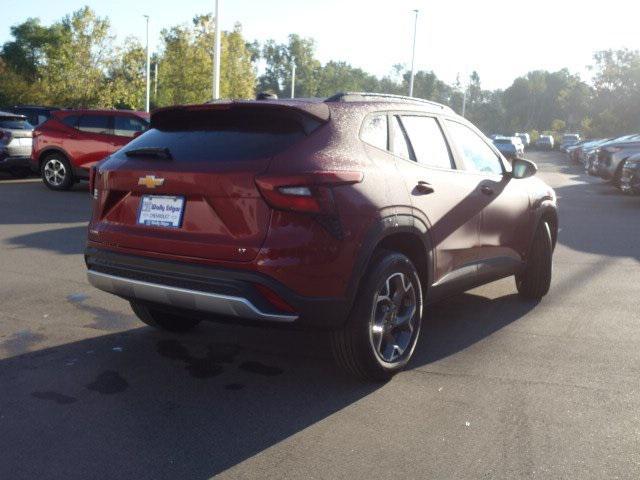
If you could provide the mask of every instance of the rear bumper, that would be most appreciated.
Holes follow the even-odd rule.
[[[90,247],[85,252],[88,280],[95,287],[123,298],[191,312],[202,319],[268,324],[285,324],[312,328],[329,329],[338,327],[345,322],[349,311],[349,303],[343,299],[300,296],[273,279],[264,275],[248,271],[217,268],[203,265],[155,259],[134,255],[122,254]],[[259,291],[257,285],[267,287],[293,308],[294,312],[280,310],[268,301]]]

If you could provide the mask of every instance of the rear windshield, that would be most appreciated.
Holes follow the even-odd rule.
[[[495,142],[493,143],[498,144],[510,144],[513,142],[509,139],[497,139],[493,141]]]
[[[6,129],[21,130],[29,130],[33,128],[29,122],[24,119],[20,117],[0,117],[0,128]]]
[[[301,124],[291,118],[271,112],[198,112],[182,112],[178,115],[162,119],[154,123],[154,127],[127,145],[123,152],[141,148],[168,148],[174,160],[196,162],[235,161],[256,159],[274,156],[305,137],[305,133]]]

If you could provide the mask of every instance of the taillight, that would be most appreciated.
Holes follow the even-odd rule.
[[[94,166],[90,168],[89,177],[89,191],[93,198],[96,199],[98,198],[98,190],[96,184],[96,180],[97,170],[95,166]]]
[[[7,131],[0,131],[0,140],[6,143],[7,143],[11,140],[12,136],[11,132]]]
[[[332,215],[336,213],[333,197],[332,188],[337,186],[358,183],[363,180],[363,173],[351,171],[325,171],[323,172],[314,172],[296,175],[261,175],[256,178],[256,183],[262,195],[270,206],[277,209],[324,215]]]

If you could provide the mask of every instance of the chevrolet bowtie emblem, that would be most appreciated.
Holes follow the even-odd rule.
[[[153,175],[147,175],[147,176],[139,178],[138,185],[142,185],[147,187],[148,188],[154,188],[163,185],[165,180],[164,178],[157,178]]]

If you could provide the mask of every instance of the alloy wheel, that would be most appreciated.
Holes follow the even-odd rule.
[[[376,295],[370,326],[370,338],[371,344],[377,356],[386,363],[394,363],[400,360],[411,346],[414,338],[418,331],[421,312],[417,312],[418,300],[417,288],[409,276],[398,271],[388,277]]]
[[[44,170],[44,175],[48,183],[53,186],[57,187],[61,186],[64,182],[67,175],[67,170],[64,164],[58,159],[52,158],[45,163]]]

